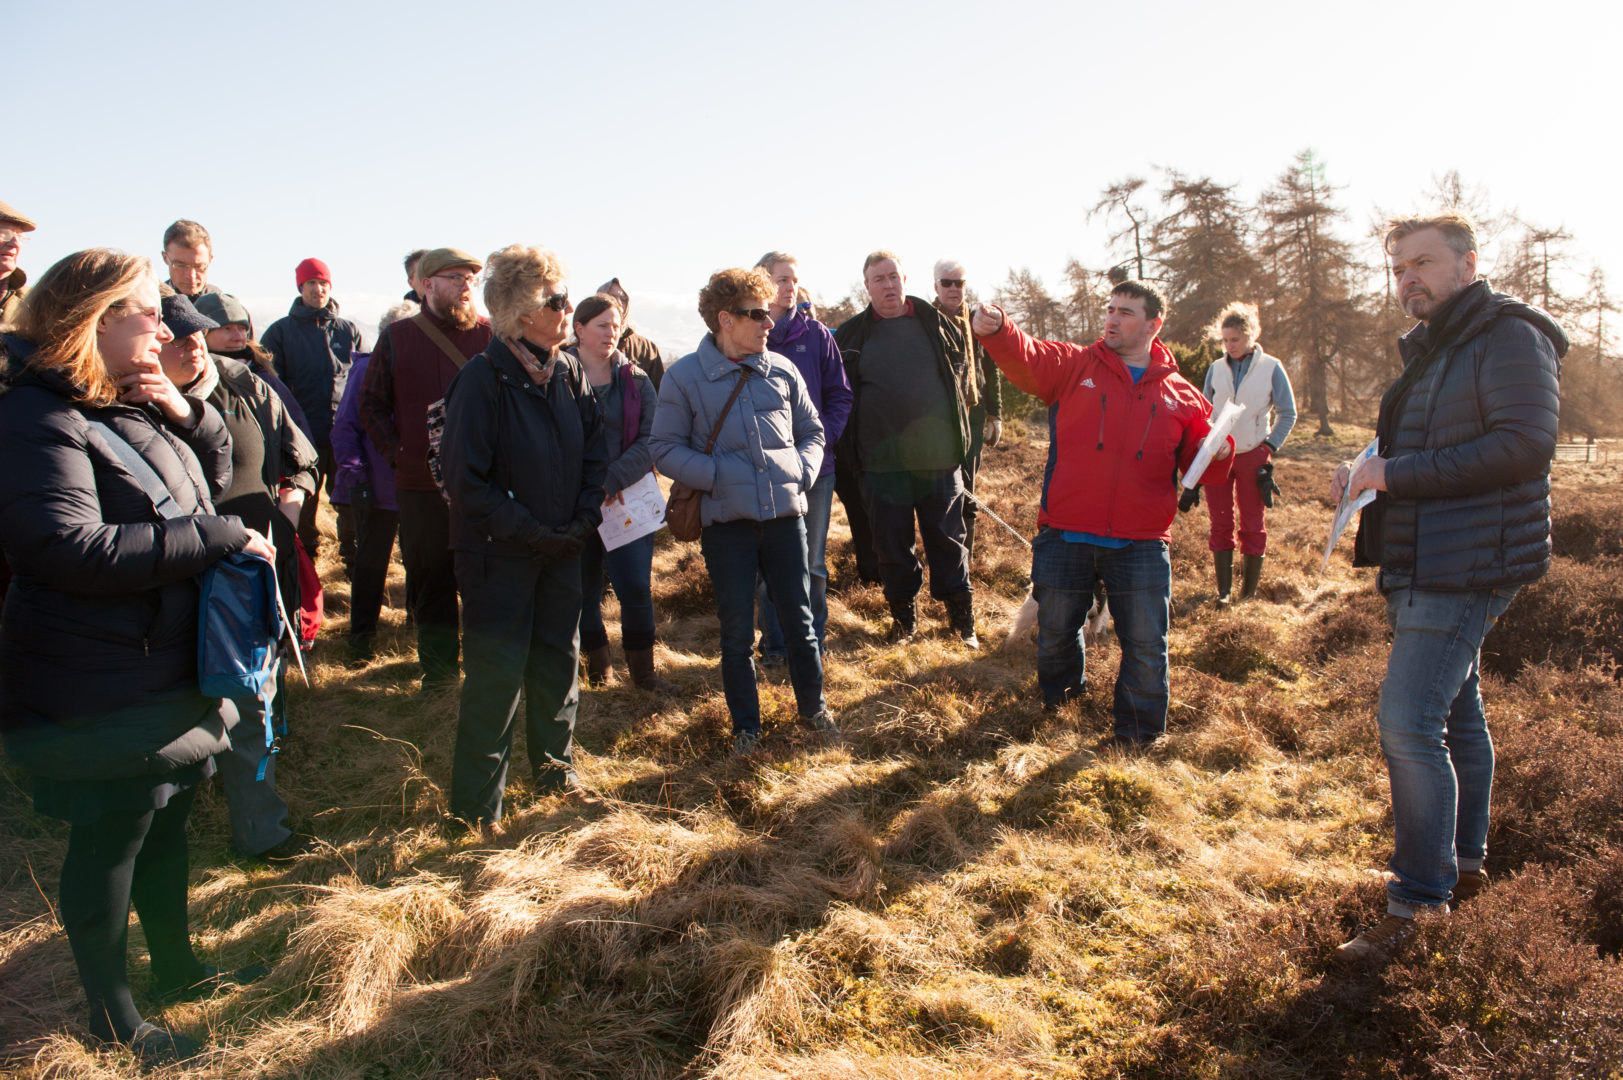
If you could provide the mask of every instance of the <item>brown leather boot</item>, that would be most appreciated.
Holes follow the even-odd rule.
[[[633,685],[638,689],[661,695],[673,695],[680,692],[680,686],[657,675],[654,669],[654,656],[652,648],[635,650],[629,649],[625,650],[627,665]]]
[[[1243,582],[1239,600],[1247,600],[1252,598],[1256,595],[1265,556],[1248,554],[1243,556]]]
[[[1232,601],[1231,597],[1233,581],[1233,549],[1213,552],[1217,586],[1216,606],[1220,608],[1228,607]]]
[[[582,653],[586,663],[586,682],[589,687],[601,687],[607,685],[613,674],[610,647],[606,644]]]

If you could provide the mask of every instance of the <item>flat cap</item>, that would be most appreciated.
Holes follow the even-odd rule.
[[[237,298],[228,294],[205,293],[196,298],[192,303],[198,313],[222,326],[237,324],[252,327],[251,318],[247,309]]]
[[[450,269],[464,266],[479,274],[483,268],[482,261],[461,250],[447,247],[434,249],[423,255],[418,265],[418,275],[423,278],[427,278]]]
[[[5,202],[0,202],[0,220],[11,224],[17,227],[19,231],[26,232],[34,231],[37,227],[37,223]]]

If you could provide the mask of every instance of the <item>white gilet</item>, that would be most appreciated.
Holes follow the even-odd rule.
[[[1254,346],[1251,355],[1251,364],[1238,390],[1234,386],[1234,366],[1225,355],[1214,362],[1212,368],[1213,407],[1215,412],[1231,399],[1238,401],[1245,409],[1233,431],[1236,453],[1244,453],[1254,449],[1265,440],[1270,430],[1274,373],[1280,362],[1262,350],[1260,346]]]

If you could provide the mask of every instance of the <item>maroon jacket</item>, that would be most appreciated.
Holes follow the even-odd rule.
[[[442,398],[459,368],[411,319],[392,323],[373,351],[366,373],[359,408],[359,418],[376,450],[395,467],[397,488],[406,490],[438,491],[427,467],[427,407]],[[492,338],[490,322],[482,316],[473,328],[460,332],[425,309],[423,313],[469,359],[485,350]]]

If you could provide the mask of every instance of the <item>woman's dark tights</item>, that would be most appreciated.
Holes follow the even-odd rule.
[[[195,792],[188,788],[175,794],[164,808],[140,814],[109,813],[93,822],[73,824],[61,876],[61,915],[89,1005],[91,1033],[100,1038],[127,1041],[143,1020],[132,1000],[127,974],[128,911],[133,900],[147,942],[154,986],[185,987],[203,977],[203,966],[191,950],[187,922],[188,857],[185,825]]]

